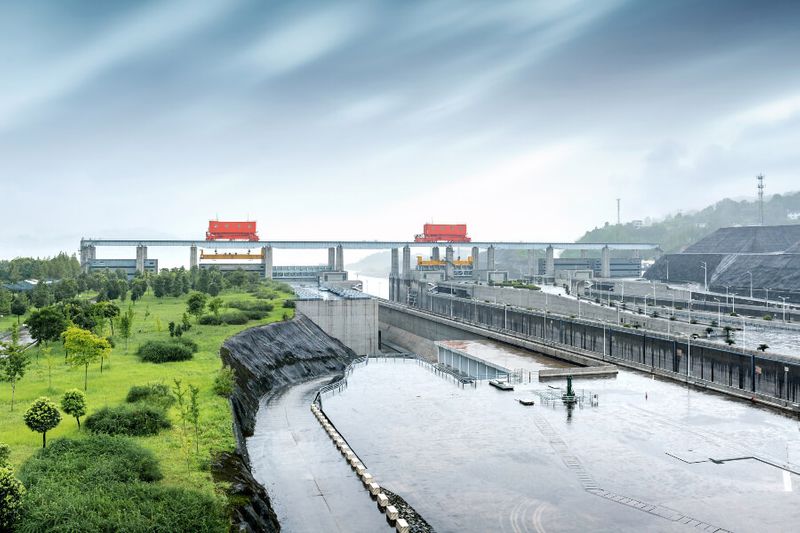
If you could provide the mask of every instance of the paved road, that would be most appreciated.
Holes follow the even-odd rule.
[[[255,478],[267,488],[283,530],[289,532],[369,532],[390,531],[389,526],[361,483],[342,457],[310,411],[310,403],[317,389],[331,378],[327,377],[300,384],[264,399],[258,412],[254,436],[246,441]]]

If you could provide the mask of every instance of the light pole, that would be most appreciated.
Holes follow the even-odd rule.
[[[707,271],[707,262],[700,262],[701,268],[703,268],[704,272],[704,292],[708,292]]]
[[[753,297],[753,276],[751,271],[747,271],[749,272],[745,272],[749,275],[750,289],[749,294],[751,300]]]

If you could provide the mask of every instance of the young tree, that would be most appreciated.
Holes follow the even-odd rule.
[[[190,405],[186,398],[186,390],[183,389],[181,380],[174,378],[173,380],[175,385],[173,388],[173,392],[176,397],[179,417],[182,425],[182,444],[187,454],[187,470],[190,469],[190,447],[188,443],[188,438],[186,425],[190,418]]]
[[[84,366],[85,371],[84,382],[84,391],[88,390],[88,368],[89,364],[107,357],[111,349],[107,340],[96,335],[89,331],[74,326],[70,326],[63,335],[65,348],[69,354],[68,361],[72,366]]]
[[[200,413],[198,400],[199,388],[189,383],[190,401],[188,411],[188,417],[194,427],[195,436],[196,452],[199,456],[199,417]]]
[[[84,393],[77,389],[73,389],[65,392],[61,400],[61,409],[67,414],[76,418],[79,431],[81,426],[80,421],[80,417],[86,415],[86,398]]]
[[[12,340],[8,343],[0,343],[0,353],[5,353],[4,357],[0,358],[0,380],[10,382],[12,391],[11,400],[11,406],[10,410],[13,411],[14,407],[16,382],[23,378],[30,361],[28,356],[18,341],[19,337],[18,328],[15,324],[12,329]]]
[[[218,297],[214,297],[209,300],[207,305],[209,310],[215,315],[213,316],[219,316],[219,311],[223,303],[222,299]]]
[[[27,298],[21,294],[17,294],[12,301],[11,306],[11,313],[17,316],[17,324],[19,324],[21,316],[25,315],[28,309],[28,305]]]
[[[46,447],[46,432],[56,427],[61,422],[61,415],[56,405],[46,397],[41,397],[34,401],[24,415],[24,419],[25,423],[31,430],[42,433],[43,443],[43,448]]]
[[[192,315],[198,320],[203,313],[205,309],[207,297],[205,294],[198,292],[194,292],[187,298],[187,312]]]
[[[120,334],[125,340],[125,351],[128,352],[128,341],[131,336],[135,315],[131,304],[125,312],[119,317],[119,326]]]
[[[27,321],[31,336],[41,344],[60,339],[61,334],[65,331],[68,325],[67,319],[62,311],[55,306],[48,306],[32,312]]]

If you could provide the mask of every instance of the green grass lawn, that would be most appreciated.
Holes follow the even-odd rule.
[[[89,368],[87,399],[89,414],[102,407],[122,404],[130,386],[158,382],[172,386],[175,378],[182,380],[184,387],[190,383],[200,388],[200,454],[193,454],[188,469],[179,418],[175,406],[170,411],[173,428],[152,437],[140,437],[135,440],[153,451],[160,461],[164,476],[163,484],[192,488],[208,493],[216,493],[208,467],[210,452],[233,449],[235,444],[231,429],[232,420],[227,399],[213,394],[212,385],[220,365],[219,348],[225,339],[246,328],[281,320],[284,314],[293,315],[293,309],[283,309],[282,302],[291,295],[281,294],[269,316],[242,326],[204,326],[193,323],[191,330],[183,335],[198,343],[199,350],[191,361],[157,364],[140,362],[135,353],[138,346],[148,340],[169,338],[168,323],[172,321],[179,323],[186,307],[186,296],[157,299],[149,292],[134,307],[136,314],[132,335],[127,352],[124,341],[117,334],[115,347],[101,374],[99,363]],[[50,370],[42,349],[35,347],[29,351],[32,361],[25,376],[17,385],[14,412],[10,411],[11,387],[10,383],[0,383],[0,441],[11,446],[11,463],[18,467],[41,446],[41,435],[30,431],[24,423],[22,417],[29,404],[40,396],[46,396],[58,403],[64,391],[74,388],[83,389],[83,368],[71,368],[64,363],[64,352],[60,343],[50,343],[52,352]],[[48,442],[60,437],[79,437],[85,430],[78,431],[76,420],[64,416],[59,426],[47,434]],[[254,300],[249,293],[225,291],[219,296],[224,300]],[[17,317],[0,318],[0,331],[8,330]],[[49,387],[49,373],[53,383]],[[119,306],[126,309],[127,303]]]

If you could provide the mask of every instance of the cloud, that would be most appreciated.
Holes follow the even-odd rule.
[[[368,12],[349,6],[338,5],[324,10],[309,10],[289,20],[280,20],[271,24],[263,35],[244,52],[241,59],[243,65],[252,68],[265,77],[283,75],[312,64],[353,40],[366,22]]]
[[[223,0],[208,0],[201,3],[185,0],[166,4],[159,3],[141,9],[130,17],[106,30],[98,37],[75,49],[68,49],[61,54],[51,58],[44,58],[35,64],[25,67],[21,75],[30,77],[26,83],[11,87],[0,100],[0,131],[13,125],[69,93],[78,89],[103,71],[138,54],[155,51],[183,38],[216,20],[231,7],[231,2]]]

